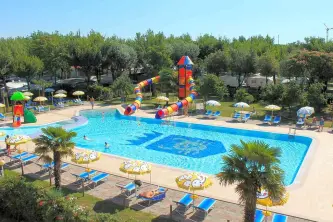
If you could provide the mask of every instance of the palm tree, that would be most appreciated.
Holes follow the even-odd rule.
[[[277,199],[281,199],[285,190],[283,182],[284,172],[278,165],[280,162],[278,158],[281,154],[280,148],[271,147],[266,143],[259,141],[255,141],[247,143],[241,140],[241,145],[231,145],[232,153],[222,157],[223,161],[223,165],[221,171],[217,176],[221,184],[226,185],[236,184],[236,192],[240,195],[239,199],[241,203],[245,203],[244,216],[244,222],[253,222],[256,208],[257,192],[263,188],[267,190],[271,198]]]
[[[67,131],[61,127],[49,127],[41,129],[43,134],[39,137],[34,140],[36,146],[35,153],[41,155],[40,159],[44,160],[44,162],[49,163],[54,162],[54,169],[55,185],[56,189],[60,189],[61,183],[61,166],[62,158],[69,155],[73,155],[73,151],[75,144],[72,140],[77,134],[72,131]]]

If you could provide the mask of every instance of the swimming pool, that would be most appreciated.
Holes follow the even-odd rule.
[[[311,138],[300,136],[289,138],[288,135],[220,127],[205,125],[184,123],[178,122],[171,124],[162,124],[161,120],[145,118],[140,118],[132,116],[123,116],[117,110],[83,111],[80,113],[88,119],[87,125],[76,127],[74,130],[79,134],[74,140],[78,147],[95,150],[116,155],[134,159],[138,159],[168,166],[211,174],[217,174],[221,167],[221,156],[229,153],[232,144],[240,144],[240,140],[246,141],[261,140],[275,147],[280,147],[282,151],[281,162],[281,167],[285,172],[285,184],[288,185],[292,184],[294,180],[312,141]],[[31,134],[39,130],[37,127],[14,129],[26,134]],[[105,142],[111,145],[107,151],[104,147]],[[82,140],[85,134],[90,140]],[[64,125],[64,123],[60,122],[51,125]],[[104,117],[101,116],[103,111],[105,112]]]

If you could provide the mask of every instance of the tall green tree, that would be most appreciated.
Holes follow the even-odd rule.
[[[282,103],[283,105],[288,107],[289,109],[289,111],[291,111],[291,107],[301,105],[307,105],[306,97],[306,93],[304,92],[303,88],[294,81],[292,81],[284,85],[284,87],[282,99]]]
[[[291,70],[296,69],[300,69],[304,70],[303,76],[309,77],[309,85],[317,81],[321,82],[325,85],[324,90],[325,92],[327,88],[328,82],[333,76],[333,53],[329,53],[316,51],[312,51],[302,50],[288,60],[291,60],[289,66]]]
[[[50,74],[54,77],[54,81],[56,84],[57,76],[58,71],[62,73],[67,72],[69,68],[68,59],[68,42],[65,36],[62,35],[57,32],[53,33],[48,33],[39,31],[31,34],[30,38],[31,40],[30,49],[30,53],[40,58],[44,64],[44,74]]]
[[[44,79],[35,79],[37,80],[33,80],[32,82],[37,85],[38,85],[42,88],[42,92],[41,96],[45,96],[45,89],[52,86],[53,84],[51,82],[43,80]],[[39,92],[40,94],[40,91]]]
[[[222,157],[223,162],[221,170],[217,177],[221,184],[228,185],[237,184],[235,189],[239,196],[239,201],[245,204],[244,213],[244,222],[253,222],[255,214],[257,197],[257,193],[263,188],[267,190],[271,198],[276,199],[281,199],[285,191],[283,182],[284,174],[283,170],[279,167],[281,152],[280,148],[271,147],[266,143],[259,141],[246,142],[242,141],[240,144],[235,144],[231,146],[231,153]]]
[[[163,68],[159,73],[160,79],[159,83],[161,86],[161,91],[165,91],[166,95],[166,97],[169,97],[169,93],[171,92],[175,92],[176,91],[178,78],[177,72],[170,68]]]
[[[199,93],[203,98],[205,104],[207,100],[208,102],[209,96],[218,96],[220,100],[223,100],[224,97],[228,95],[228,90],[224,83],[220,78],[213,74],[207,74],[197,82],[197,89]]]
[[[316,111],[320,112],[323,107],[327,104],[327,100],[325,97],[325,93],[323,93],[324,84],[320,83],[312,83],[308,89],[307,94],[307,101],[308,101],[310,106],[313,106],[316,110]]]
[[[88,88],[91,83],[91,77],[95,72],[97,70],[101,67],[103,60],[101,49],[104,43],[104,38],[101,34],[97,32],[91,31],[88,36],[82,37],[78,35],[77,36],[73,36],[69,42],[69,61],[70,65],[76,67],[80,67],[80,69],[85,75]]]
[[[174,41],[168,44],[168,45],[170,48],[171,54],[171,58],[173,62],[173,63],[175,66],[182,56],[188,56],[195,62],[197,59],[200,52],[200,50],[199,46],[194,43],[190,42],[186,42],[181,40],[174,40]]]
[[[61,170],[62,158],[73,155],[73,151],[76,144],[71,140],[77,135],[76,132],[71,131],[67,131],[61,127],[48,127],[46,128],[42,128],[42,135],[34,140],[36,146],[35,151],[36,154],[40,155],[40,157],[44,162],[49,163],[54,162],[54,170],[55,186],[58,191],[61,187]]]
[[[230,60],[229,55],[223,51],[221,50],[219,50],[215,52],[208,55],[205,60],[205,64],[206,66],[207,72],[217,74],[215,75],[220,75],[228,71]]]
[[[130,74],[131,73],[131,69],[135,68],[135,66],[137,63],[137,55],[135,50],[131,47],[125,44],[112,40],[107,40],[104,44],[101,49],[102,56],[103,60],[103,65],[102,63],[103,68],[110,70],[114,81],[125,70],[128,70]]]
[[[284,89],[285,89],[283,85],[278,83],[279,84],[272,85],[274,84],[270,84],[266,85],[261,94],[261,96],[262,100],[263,100],[269,104],[282,105],[284,93]]]
[[[279,63],[271,53],[267,52],[259,58],[258,63],[258,67],[257,67],[260,74],[266,77],[266,85],[268,82],[268,77],[273,76],[273,81],[275,85],[276,83],[276,75],[278,74],[279,66],[278,68]]]
[[[254,74],[256,71],[257,57],[254,51],[248,51],[232,49],[230,52],[230,59],[231,57],[230,65],[230,69],[233,74],[237,76],[238,82],[239,87],[241,87],[245,79],[247,79],[250,74]]]
[[[134,86],[131,80],[127,74],[123,74],[117,78],[113,83],[111,87],[115,95],[127,97],[127,95],[131,94],[133,91]]]
[[[5,83],[9,75],[14,73],[16,71],[18,63],[17,64],[18,57],[19,57],[26,54],[27,52],[27,48],[24,43],[20,38],[15,39],[9,38],[8,39],[0,38],[0,77],[4,84]],[[7,84],[5,84],[5,93],[4,97],[6,106],[8,109],[9,103],[8,98],[9,94],[9,90],[7,86]]]
[[[42,61],[37,57],[36,56],[22,55],[23,56],[19,56],[15,62],[16,64],[15,73],[19,76],[26,79],[27,84],[29,91],[30,89],[30,85],[32,80],[36,77],[38,73],[42,72],[44,65]]]

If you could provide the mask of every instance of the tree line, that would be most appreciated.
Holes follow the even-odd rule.
[[[54,80],[67,76],[73,68],[81,71],[85,75],[88,86],[92,75],[96,76],[98,84],[101,80],[101,75],[107,72],[111,74],[114,81],[125,72],[130,74],[135,73],[139,70],[151,77],[155,76],[162,70],[173,68],[182,55],[189,55],[195,64],[194,71],[194,77],[209,73],[219,76],[227,72],[237,77],[240,88],[245,78],[257,72],[266,77],[273,77],[274,84],[278,84],[277,77],[285,77],[291,80],[308,79],[306,87],[317,82],[323,84],[322,93],[326,92],[329,81],[333,75],[333,41],[326,42],[323,38],[308,37],[302,41],[286,44],[276,44],[274,38],[267,36],[254,36],[247,38],[243,36],[231,39],[204,34],[195,39],[188,34],[177,36],[172,35],[168,36],[161,32],[155,32],[149,30],[144,33],[138,33],[132,38],[125,39],[117,36],[107,37],[96,31],[90,31],[87,35],[83,35],[79,32],[64,34],[58,32],[48,33],[40,31],[34,32],[30,35],[25,37],[5,38],[0,38],[0,77],[4,82],[11,73],[26,79],[29,88],[31,81],[46,75],[54,75]],[[222,94],[224,90],[219,90]]]

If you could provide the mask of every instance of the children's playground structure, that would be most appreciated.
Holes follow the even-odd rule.
[[[24,106],[18,102],[17,101],[15,106],[14,104],[13,111],[13,122],[12,126],[16,128],[21,126],[22,122],[22,116],[24,116],[24,123],[33,123],[37,122],[37,119],[33,112],[27,109],[24,109]]]
[[[168,116],[182,108],[188,107],[191,102],[199,95],[195,89],[195,83],[192,77],[192,71],[193,63],[188,56],[182,56],[182,57],[177,64],[178,68],[178,96],[181,101],[180,101],[165,108],[158,110],[155,116],[156,119],[161,119]],[[143,96],[141,92],[142,88],[149,85],[158,83],[160,79],[160,76],[157,76],[150,79],[145,80],[137,84],[137,85],[134,89],[136,96],[135,101],[125,109],[124,115],[130,115],[132,114],[141,107]]]

